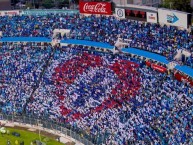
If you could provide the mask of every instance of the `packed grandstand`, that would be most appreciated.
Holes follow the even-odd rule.
[[[35,116],[42,119],[51,119],[60,123],[70,125],[70,128],[89,140],[94,144],[121,145],[125,145],[134,142],[135,144],[174,145],[182,144],[189,145],[193,144],[193,97],[192,78],[188,76],[189,82],[176,80],[174,74],[179,73],[176,69],[161,72],[150,67],[147,63],[155,63],[154,61],[135,55],[124,53],[120,50],[116,54],[110,51],[103,51],[99,48],[80,45],[51,45],[51,43],[46,43],[39,45],[34,42],[22,42],[18,43],[1,41],[0,52],[0,111],[4,114]],[[129,40],[127,48],[133,47],[165,56],[170,61],[174,61],[173,58],[177,51],[182,49],[192,53],[193,51],[193,36],[186,30],[179,30],[177,27],[136,21],[125,19],[118,19],[113,16],[85,16],[78,14],[49,14],[42,16],[38,15],[0,16],[0,30],[2,34],[1,38],[37,37],[45,37],[53,40],[53,30],[58,29],[66,29],[71,30],[69,34],[62,35],[59,33],[54,38],[58,40],[67,40],[69,39],[90,41],[102,43],[107,43],[114,47],[118,39],[125,40]],[[193,69],[193,54],[184,61],[178,61],[178,65],[186,65]],[[166,64],[158,64],[163,67],[167,68]]]

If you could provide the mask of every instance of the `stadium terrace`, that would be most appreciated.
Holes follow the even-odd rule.
[[[159,145],[166,144],[170,145],[185,144],[189,145],[193,143],[193,100],[192,77],[191,72],[193,68],[193,36],[186,30],[180,30],[176,27],[136,21],[125,19],[119,20],[112,16],[85,16],[78,14],[48,14],[44,16],[35,15],[7,16],[0,16],[0,30],[2,35],[0,41],[0,111],[2,114],[35,116],[41,119],[51,119],[58,122],[70,125],[72,129],[95,144],[120,145],[126,145],[133,141],[136,144],[150,144]],[[55,29],[63,29],[70,31],[62,35],[61,33],[54,34]],[[176,59],[179,53],[191,54],[182,59]],[[120,48],[115,44],[126,44]],[[177,64],[172,68],[168,68],[173,63]],[[183,72],[184,67],[190,71]],[[155,54],[156,57],[150,58]],[[164,63],[160,60],[164,59]]]

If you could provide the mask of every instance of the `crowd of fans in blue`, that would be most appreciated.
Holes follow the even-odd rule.
[[[71,29],[70,38],[76,39],[89,40],[99,42],[105,42],[114,45],[118,38],[128,39],[131,47],[134,46],[142,49],[161,54],[170,58],[175,53],[177,49],[185,49],[192,53],[193,49],[193,37],[188,31],[184,30],[180,30],[176,27],[172,26],[162,26],[159,24],[148,23],[130,20],[126,19],[123,20],[119,20],[114,17],[99,16],[97,17],[93,15],[87,17],[77,14],[71,15],[61,14],[53,15],[52,14],[45,16],[19,16],[7,17],[9,16],[0,17],[1,24],[0,25],[0,31],[2,31],[4,37],[16,37],[20,36],[39,37],[46,37],[51,38],[53,35],[53,29]],[[193,57],[192,55],[186,60],[185,64],[193,67]],[[61,39],[66,36],[60,36],[60,40]]]
[[[37,116],[41,118],[47,117],[51,119],[71,125],[75,130],[78,128],[85,131],[90,135],[98,137],[91,141],[96,143],[113,144],[126,144],[131,140],[137,143],[151,142],[156,145],[167,144],[191,144],[193,135],[192,131],[193,127],[192,116],[192,106],[193,92],[191,87],[178,81],[174,80],[172,75],[163,74],[153,70],[145,65],[143,60],[124,55],[118,55],[114,56],[114,54],[91,51],[86,51],[80,47],[54,48],[47,46],[42,48],[37,46],[28,46],[4,44],[0,50],[0,65],[2,69],[0,70],[1,79],[0,100],[1,112],[8,114],[22,114],[26,103],[25,113],[30,116]]]
[[[2,113],[20,115],[24,113],[30,116],[37,116],[40,118],[49,118],[69,125],[75,130],[87,132],[83,135],[94,143],[101,144],[113,144],[117,145],[128,144],[132,141],[136,144],[172,145],[185,144],[193,144],[193,91],[192,87],[185,83],[179,82],[173,78],[172,74],[162,73],[156,71],[145,65],[144,60],[124,54],[117,54],[107,53],[91,50],[86,47],[80,46],[54,47],[50,45],[41,47],[30,43],[25,44],[3,43],[0,50],[0,109]],[[131,40],[130,46],[137,46],[142,49],[166,55],[174,53],[176,49],[184,48],[192,52],[192,36],[186,30],[179,30],[174,27],[169,27],[128,20],[118,20],[113,17],[96,16],[85,17],[78,15],[48,15],[46,16],[24,16],[0,17],[0,29],[3,33],[3,37],[18,37],[22,36],[31,37],[52,37],[52,32],[54,28],[71,29],[70,38],[104,42],[114,45],[118,37]],[[192,56],[186,61],[191,67],[193,63]],[[65,37],[60,36],[60,39],[65,39]]]

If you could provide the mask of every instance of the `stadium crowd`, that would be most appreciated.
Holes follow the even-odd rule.
[[[23,105],[25,104],[26,98],[29,98],[32,90],[32,88],[36,88],[40,74],[42,71],[45,64],[45,62],[49,57],[47,52],[52,47],[47,47],[46,49],[35,46],[36,47],[32,47],[32,44],[25,45],[21,44],[17,45],[8,43],[4,43],[0,50],[0,84],[1,82],[0,88],[0,92],[1,96],[0,99],[1,105],[6,106],[6,108],[2,107],[2,111],[5,113],[12,113],[13,111],[19,114],[21,114],[23,109]],[[18,96],[19,98],[18,102],[15,100]]]
[[[149,143],[157,145],[167,144],[169,145],[188,144],[193,144],[193,88],[187,84],[179,82],[173,78],[172,74],[160,73],[152,69],[145,65],[145,61],[125,54],[113,55],[114,54],[87,50],[84,46],[53,47],[50,45],[42,47],[31,43],[23,44],[7,43],[3,43],[0,50],[0,112],[7,114],[15,114],[20,115],[24,113],[30,116],[34,115],[40,118],[48,118],[70,125],[72,129],[86,131],[87,137],[95,143],[100,144],[127,145],[131,141],[137,144],[142,144]],[[171,59],[178,49],[185,49],[191,53],[193,52],[193,36],[185,30],[179,30],[175,27],[171,26],[162,26],[158,24],[153,24],[129,20],[119,20],[114,17],[96,16],[69,15],[57,14],[58,15],[35,16],[0,16],[0,30],[3,34],[2,37],[43,37],[52,38],[54,29],[70,29],[70,36],[65,36],[58,35],[58,39],[78,39],[109,43],[109,44],[114,45],[119,37],[129,43],[129,47],[135,47],[163,55]],[[193,68],[193,54],[186,60],[185,64]]]
[[[48,118],[71,125],[74,130],[84,130],[88,134],[95,137],[91,138],[94,143],[103,144],[129,144],[130,140],[138,144],[152,143],[156,145],[169,144],[173,145],[184,144],[193,144],[193,101],[193,89],[187,84],[182,83],[175,80],[172,75],[160,73],[146,66],[144,61],[138,58],[134,58],[124,54],[116,55],[109,53],[100,52],[87,50],[81,46],[70,46],[63,48],[54,48],[50,46],[42,47],[34,46],[30,43],[25,45],[23,44],[17,45],[4,43],[0,52],[0,79],[1,83],[0,96],[0,104],[1,112],[8,114],[21,114],[25,112],[28,116],[35,115],[41,118]]]
[[[72,15],[58,14],[54,15],[50,14],[45,16],[12,16],[14,17],[2,16],[0,18],[1,23],[0,26],[0,31],[2,31],[3,37],[16,37],[20,36],[39,37],[46,37],[51,38],[53,35],[53,29],[71,29],[70,38],[77,39],[92,40],[90,41],[105,42],[114,45],[116,42],[118,37],[129,41],[129,46],[133,47],[137,47],[145,50],[161,54],[170,58],[173,56],[178,49],[185,49],[192,53],[193,49],[193,37],[188,31],[184,30],[179,30],[178,28],[171,26],[162,26],[159,24],[148,23],[135,21],[126,19],[124,20],[119,20],[114,17],[109,17],[101,16],[97,17],[93,15],[87,17],[77,14]],[[193,54],[186,60],[185,64],[193,67]],[[60,39],[65,39],[67,36],[59,36]]]

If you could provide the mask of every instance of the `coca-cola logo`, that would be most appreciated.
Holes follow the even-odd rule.
[[[98,3],[94,5],[89,5],[89,3],[85,3],[83,7],[84,12],[90,12],[94,13],[92,12],[97,13],[108,13],[106,9],[106,4],[104,3]]]

